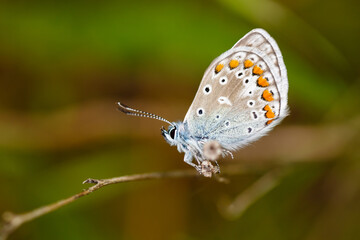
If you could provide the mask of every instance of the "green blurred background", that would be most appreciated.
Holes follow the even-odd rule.
[[[7,211],[24,212],[74,194],[86,187],[80,183],[87,178],[107,178],[128,174],[189,168],[183,161],[183,155],[164,141],[160,134],[161,122],[125,116],[116,110],[115,102],[120,100],[129,105],[158,114],[172,121],[182,120],[196,92],[204,71],[212,60],[230,47],[251,29],[259,27],[266,29],[278,42],[288,68],[290,116],[268,136],[235,154],[235,159],[224,159],[219,162],[224,168],[235,165],[246,169],[228,177],[231,183],[226,184],[203,178],[169,179],[130,183],[110,186],[61,209],[24,225],[9,239],[168,239],[172,240],[219,239],[360,239],[360,134],[359,95],[360,12],[358,0],[312,0],[294,1],[276,0],[150,1],[136,0],[129,1],[0,1],[0,213]],[[275,168],[285,169],[287,174],[276,181],[273,189],[253,203],[244,211],[231,217],[223,214],[222,199],[232,201],[262,176]]]

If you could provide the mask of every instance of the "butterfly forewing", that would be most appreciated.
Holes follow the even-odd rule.
[[[282,110],[287,111],[287,101],[288,86],[287,71],[283,59],[282,55],[278,46],[276,42],[265,30],[261,29],[254,29],[247,34],[242,38],[234,45],[232,49],[245,46],[251,48],[254,52],[259,52],[262,56],[267,62],[272,63],[272,71],[280,77],[275,78],[278,88],[282,97],[281,99],[282,105],[286,106]],[[286,112],[283,113],[286,115]]]
[[[204,139],[215,139],[226,149],[232,150],[260,138],[287,115],[287,97],[288,85],[285,66],[279,49],[275,41],[264,30],[256,29],[246,35],[235,44],[233,48],[222,54],[211,63],[205,73],[193,102],[184,120],[187,124],[190,132],[193,136]]]

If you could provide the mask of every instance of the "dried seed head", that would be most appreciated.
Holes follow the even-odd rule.
[[[203,162],[202,160],[201,167],[201,174],[205,177],[212,177],[212,174],[215,174],[220,172],[219,167],[217,166],[213,166],[211,162],[208,160],[204,160]]]

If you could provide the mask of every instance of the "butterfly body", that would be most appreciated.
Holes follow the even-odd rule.
[[[287,100],[288,84],[286,68],[279,48],[275,41],[264,29],[254,29],[242,38],[229,50],[222,54],[213,61],[205,72],[199,88],[183,122],[175,122],[171,123],[166,120],[170,125],[168,130],[162,129],[162,135],[169,144],[177,146],[178,152],[185,152],[184,161],[198,169],[204,160],[208,160],[204,153],[204,145],[210,141],[215,141],[220,144],[223,155],[255,141],[266,134],[288,114]],[[133,110],[138,112],[132,114],[164,120],[153,114],[128,108],[123,112]],[[194,158],[198,164],[193,163]]]
[[[204,144],[209,139],[204,135],[193,135],[189,130],[187,122],[173,122],[168,131],[162,128],[162,134],[166,141],[172,146],[176,146],[178,151],[185,153],[184,161],[190,165],[196,167],[205,159],[202,149]],[[196,159],[198,165],[194,164],[191,160]]]

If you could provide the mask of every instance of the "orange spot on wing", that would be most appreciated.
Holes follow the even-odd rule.
[[[254,63],[253,62],[249,60],[245,60],[244,63],[244,67],[247,68],[248,68],[254,65]]]
[[[266,125],[269,125],[273,120],[272,118],[270,121],[269,119],[266,123]]]
[[[267,105],[262,109],[266,111],[271,111],[271,109],[269,105]]]
[[[272,110],[269,105],[267,105],[263,108],[266,112],[265,114],[266,118],[274,118],[275,116],[274,112]]]
[[[266,100],[267,101],[273,101],[274,99],[272,95],[268,90],[264,90],[263,95],[262,93],[262,98]]]
[[[270,111],[266,112],[266,117],[269,118],[274,118],[275,116],[274,112]]]
[[[253,69],[253,74],[260,75],[264,72],[261,68],[256,65],[255,65]]]
[[[261,76],[260,76],[257,81],[257,84],[262,87],[266,87],[269,86],[269,82],[264,78]]]
[[[235,60],[231,60],[229,64],[229,67],[232,69],[237,68],[235,67],[239,66],[240,62],[239,64],[239,61]]]
[[[215,69],[215,72],[218,73],[223,69],[224,65],[222,64],[218,64]]]

